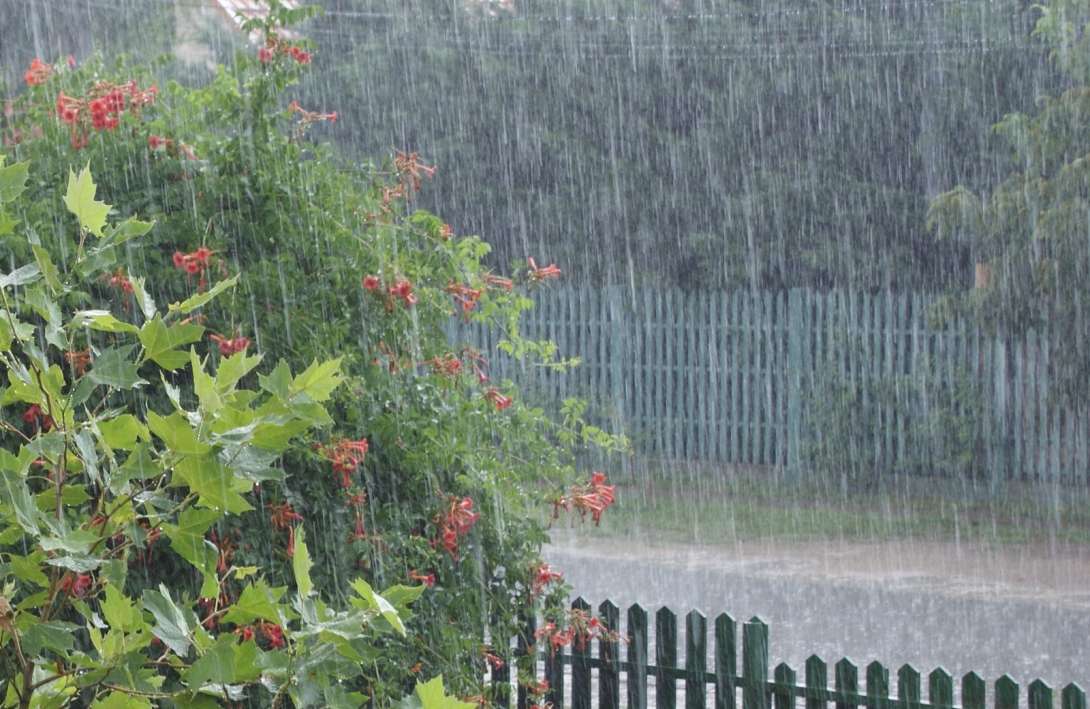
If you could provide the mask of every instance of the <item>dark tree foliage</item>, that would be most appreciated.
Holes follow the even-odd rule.
[[[1038,12],[1025,3],[793,3],[532,2],[488,3],[427,0],[391,3],[342,0],[326,3],[327,17],[310,28],[339,66],[339,76],[304,86],[309,101],[342,110],[352,148],[368,155],[398,144],[412,145],[448,171],[425,199],[428,206],[450,216],[456,232],[479,233],[494,245],[496,264],[535,254],[556,261],[583,283],[668,283],[687,287],[820,287],[924,289],[962,288],[971,284],[973,248],[953,241],[936,245],[923,227],[929,200],[950,183],[983,188],[1001,182],[1011,163],[987,128],[1010,110],[1022,110],[1056,83],[1042,47],[1028,36]]]

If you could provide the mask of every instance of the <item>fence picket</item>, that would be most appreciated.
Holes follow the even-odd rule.
[[[656,664],[658,669],[656,676],[656,709],[676,709],[676,690],[675,675],[671,670],[677,669],[677,621],[676,616],[670,609],[663,607],[656,614],[655,624],[656,630]]]
[[[637,604],[630,607],[627,613],[628,657],[629,669],[627,678],[628,692],[628,709],[647,709],[647,673],[648,637],[648,616],[646,610]]]
[[[715,653],[714,657],[715,697],[715,709],[736,709],[736,680],[737,664],[736,623],[732,617],[726,614],[720,614],[715,620]]]
[[[685,665],[686,673],[685,694],[686,700],[685,705],[686,709],[706,709],[706,680],[704,676],[706,671],[707,635],[707,621],[704,615],[693,609],[686,617],[686,646]]]
[[[962,682],[962,705],[963,709],[985,709],[986,697],[986,684],[983,678],[975,672],[972,671],[964,675]]]
[[[1079,685],[1075,683],[1070,683],[1064,687],[1061,693],[1061,709],[1086,709],[1086,697],[1085,693]]]
[[[571,659],[572,709],[591,709],[591,676],[590,667],[591,649],[589,641],[576,636],[572,644]],[[576,611],[589,612],[591,608],[590,604],[580,596],[571,603],[571,608]]]
[[[929,701],[933,708],[937,709],[953,707],[954,696],[953,687],[953,677],[941,667],[931,671],[928,679],[929,691]]]
[[[805,709],[827,709],[828,703],[826,699],[828,691],[827,664],[816,654],[810,656],[805,663],[806,698]]]
[[[836,709],[856,709],[859,705],[856,699],[858,695],[858,668],[847,658],[843,658],[834,666],[835,680],[835,687],[837,694]]]
[[[769,696],[764,689],[768,678],[768,626],[755,616],[743,625],[743,709],[770,709]]]
[[[619,677],[618,664],[620,660],[620,642],[619,635],[608,639],[599,640],[599,658],[602,663],[599,669],[598,679],[599,689],[599,709],[620,709]],[[611,633],[620,633],[619,608],[612,602],[607,600],[599,605],[599,620],[608,638]]]
[[[1008,675],[1004,675],[995,682],[995,698],[994,709],[1018,709],[1018,701],[1019,685]]]
[[[867,700],[866,705],[868,709],[884,709],[888,706],[889,684],[889,670],[878,661],[874,661],[867,666],[866,675],[866,692]]]
[[[898,699],[901,705],[900,709],[916,709],[920,706],[921,698],[921,674],[909,664],[905,664],[898,671]]]
[[[794,692],[796,681],[796,673],[790,666],[785,663],[780,663],[775,669],[773,673],[774,682],[778,686],[773,689],[773,709],[794,709]]]

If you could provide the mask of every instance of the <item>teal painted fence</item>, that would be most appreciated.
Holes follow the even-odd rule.
[[[806,472],[831,455],[877,471],[972,472],[992,479],[1019,478],[1087,483],[1087,414],[1059,407],[1049,385],[1048,332],[1032,332],[1021,342],[999,342],[958,321],[937,332],[926,325],[928,296],[886,293],[877,295],[799,290],[779,292],[689,292],[643,289],[634,293],[622,288],[576,289],[552,288],[536,292],[537,306],[524,316],[523,335],[556,341],[564,357],[580,357],[583,363],[568,374],[493,356],[493,381],[510,378],[524,390],[551,397],[583,396],[597,403],[596,413],[612,428],[629,432],[640,452],[665,458],[779,466],[792,473]],[[477,325],[450,335],[471,341],[483,351],[493,350],[497,334]]]
[[[665,607],[654,614],[654,659],[649,658],[650,619],[646,610],[636,604],[627,610],[625,627],[621,628],[619,607],[607,600],[598,607],[598,619],[605,628],[619,632],[628,641],[592,640],[553,652],[548,648],[533,648],[535,623],[530,621],[514,653],[536,652],[550,688],[543,699],[555,709],[565,709],[565,681],[571,679],[571,709],[620,709],[624,700],[628,709],[676,709],[678,684],[683,682],[685,709],[707,709],[709,689],[715,709],[737,709],[741,694],[741,709],[830,709],[830,702],[838,709],[987,709],[1057,709],[1081,709],[1086,709],[1085,691],[1074,682],[1065,686],[1056,698],[1051,687],[1039,679],[1027,685],[1023,704],[1019,685],[1008,674],[997,679],[990,694],[985,679],[973,671],[960,678],[960,704],[955,704],[955,678],[940,667],[927,674],[927,693],[923,692],[921,672],[907,664],[896,670],[896,696],[890,696],[890,670],[875,660],[861,670],[845,657],[831,667],[815,654],[806,660],[801,679],[796,669],[782,663],[769,672],[769,627],[757,617],[742,624],[741,673],[738,666],[737,622],[725,613],[714,619],[710,648],[707,618],[696,610],[685,616],[684,660],[678,653],[678,616]],[[494,703],[501,708],[510,706],[511,674],[507,665],[492,674]],[[523,686],[518,688],[517,709],[529,709],[533,702]],[[580,597],[571,607],[589,614],[591,606]],[[655,697],[649,698],[648,677],[655,680]],[[627,698],[622,700],[622,676]],[[597,698],[591,694],[596,679]]]

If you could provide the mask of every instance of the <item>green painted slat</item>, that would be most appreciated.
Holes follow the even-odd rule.
[[[809,696],[818,691],[825,693],[828,688],[827,665],[817,654],[811,656],[806,660],[805,667],[806,688],[809,692],[805,702],[805,709],[827,709],[828,701]]]
[[[1014,457],[1011,467],[1011,477],[1022,477],[1026,475],[1025,461],[1024,426],[1025,390],[1024,386],[1025,368],[1025,348],[1023,342],[1019,341],[1014,343],[1013,353],[1014,359],[1013,403],[1013,423]]]
[[[1070,683],[1064,687],[1061,693],[1061,709],[1087,709],[1086,694],[1077,683]]]
[[[1038,406],[1040,397],[1038,390],[1039,373],[1038,340],[1035,331],[1031,330],[1027,339],[1027,371],[1026,420],[1027,424],[1026,433],[1026,462],[1028,466],[1028,472],[1031,479],[1040,479],[1042,472],[1040,464],[1040,453],[1038,446],[1040,440],[1037,435],[1038,427],[1040,422]]]
[[[730,338],[730,361],[727,369],[730,373],[730,453],[729,462],[736,463],[741,461],[741,419],[742,415],[741,404],[741,341],[740,334],[742,313],[741,312],[741,293],[736,291],[730,296],[731,308],[731,327],[728,333]]]
[[[1019,686],[1010,676],[1005,674],[996,681],[995,686],[995,698],[994,709],[1018,709],[1018,702]]]
[[[928,681],[929,691],[929,700],[932,707],[936,709],[944,708],[952,708],[954,700],[954,686],[953,677],[941,667],[932,671],[929,675]]]
[[[678,639],[676,615],[669,608],[663,607],[658,610],[655,617],[656,639],[656,709],[676,709],[676,686],[673,674],[664,672],[664,670],[677,668],[677,643]]]
[[[793,289],[788,293],[787,338],[787,370],[785,374],[787,431],[786,446],[786,479],[789,484],[796,485],[799,479],[801,463],[801,439],[803,363],[804,342],[808,329],[804,317],[803,292],[798,289]]]
[[[766,691],[766,685],[768,678],[768,626],[755,616],[743,625],[743,671],[742,675],[743,693],[743,709],[770,709],[769,696]]]
[[[663,431],[663,456],[669,459],[674,459],[673,438],[675,421],[673,372],[676,322],[673,304],[673,291],[666,291],[659,300],[660,320],[659,355],[658,359],[661,375],[661,406],[662,416],[659,420]]]
[[[737,654],[736,623],[732,617],[727,614],[720,614],[715,621],[714,673],[715,677],[715,709],[736,709],[736,687],[735,678],[737,671]]]
[[[975,672],[970,672],[963,676],[962,683],[961,699],[963,709],[985,709],[986,701],[986,684],[983,678]]]
[[[1028,688],[1028,709],[1053,709],[1053,693],[1051,687],[1039,679],[1032,681]]]
[[[866,706],[870,709],[884,709],[888,706],[889,688],[889,670],[878,661],[873,661],[866,667],[866,693],[867,699]]]
[[[606,637],[598,642],[599,658],[603,662],[598,671],[599,705],[600,709],[620,709],[619,673],[617,663],[621,660],[619,639],[611,640],[607,638],[611,632],[621,633],[619,608],[612,602],[607,600],[600,604],[598,610],[598,616]]]
[[[910,665],[905,664],[898,671],[898,700],[901,705],[898,709],[917,709],[920,705],[922,696],[921,691],[921,677],[919,672]]]
[[[706,709],[706,685],[707,621],[704,615],[693,609],[686,617],[686,644],[685,667],[686,671],[685,696],[685,709]]]
[[[591,656],[591,642],[586,638],[577,637],[573,639],[570,662],[571,666],[572,702],[572,709],[591,709],[592,703],[590,662]],[[579,611],[589,614],[592,606],[580,596],[572,602],[571,607],[574,611]]]
[[[647,709],[647,670],[648,648],[648,616],[646,610],[637,604],[630,607],[627,612],[627,635],[629,639],[627,657],[630,669],[626,674],[628,697],[627,709]]]
[[[747,463],[752,462],[750,443],[752,438],[750,434],[750,427],[752,423],[752,410],[751,406],[752,394],[750,388],[750,371],[752,366],[751,341],[752,332],[750,328],[751,318],[751,294],[743,291],[740,295],[741,322],[739,335],[741,339],[739,367],[740,373],[740,444],[738,462]]]
[[[839,696],[835,705],[837,709],[854,709],[859,705],[844,695],[858,695],[858,668],[848,658],[843,658],[834,665],[834,676],[835,688]]]
[[[780,663],[775,669],[773,673],[774,680],[777,684],[795,686],[797,678],[796,673],[792,668],[785,663]],[[793,692],[773,691],[773,709],[794,709],[795,704]]]
[[[773,381],[776,375],[776,362],[775,331],[774,324],[776,317],[775,303],[772,294],[766,291],[764,295],[764,355],[761,369],[763,376],[763,400],[764,404],[762,432],[763,436],[760,463],[767,465],[774,465],[773,450],[774,432],[777,421],[774,405],[773,386]]]
[[[900,294],[897,299],[897,320],[896,359],[895,363],[897,378],[902,379],[907,376],[909,368],[909,356],[911,344],[909,323],[908,298],[906,294]],[[896,456],[899,461],[906,458],[907,435],[905,418],[898,414],[896,424],[897,446]]]
[[[716,335],[712,338],[716,345],[716,354],[711,360],[714,370],[716,396],[713,400],[715,404],[713,420],[717,438],[716,461],[730,462],[730,437],[729,400],[730,378],[728,363],[730,335],[729,328],[729,294],[718,292],[711,313],[713,325],[716,329]]]

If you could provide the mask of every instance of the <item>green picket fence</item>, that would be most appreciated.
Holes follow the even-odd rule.
[[[825,709],[833,702],[837,709],[986,709],[990,702],[993,709],[1055,709],[1053,689],[1039,679],[1028,684],[1025,704],[1020,703],[1020,686],[1007,674],[996,680],[989,698],[985,679],[972,671],[961,678],[960,706],[955,704],[955,679],[940,667],[927,675],[927,696],[923,695],[920,671],[907,664],[897,670],[897,695],[890,697],[890,670],[876,660],[865,667],[861,686],[859,668],[845,657],[832,666],[833,685],[829,684],[830,667],[815,654],[806,661],[801,684],[796,670],[782,662],[769,674],[769,627],[756,617],[742,625],[742,671],[738,667],[737,622],[726,613],[715,617],[710,654],[707,617],[694,610],[685,616],[684,663],[678,660],[678,617],[665,606],[654,615],[655,661],[648,659],[650,627],[648,612],[637,604],[630,607],[622,630],[618,606],[607,600],[598,607],[598,619],[606,629],[618,631],[628,641],[588,640],[582,647],[538,650],[526,641],[534,637],[535,621],[528,621],[525,634],[519,638],[516,653],[536,652],[550,688],[543,699],[555,709],[564,709],[566,678],[571,680],[571,709],[621,709],[622,675],[627,709],[648,709],[648,678],[654,678],[654,709],[677,709],[677,689],[683,686],[685,709],[707,709],[707,696],[712,689],[714,709],[737,709],[739,692],[743,709]],[[506,665],[492,674],[496,706],[509,707],[511,673]],[[1085,691],[1072,682],[1060,691],[1060,709],[1086,709]],[[518,688],[517,709],[529,709],[533,702],[523,686]],[[590,605],[580,597],[572,603],[572,608],[590,612]],[[597,698],[591,694],[596,679]]]
[[[567,374],[494,356],[492,380],[511,379],[525,391],[549,397],[581,396],[595,402],[597,415],[611,428],[629,432],[640,452],[665,458],[779,466],[793,473],[805,472],[832,452],[875,470],[986,475],[994,479],[1017,478],[1087,483],[1090,415],[1060,407],[1049,384],[1048,332],[1032,332],[1021,342],[999,342],[958,321],[937,332],[926,323],[929,295],[826,293],[798,289],[778,292],[690,292],[644,289],[633,293],[621,288],[538,290],[536,307],[525,315],[523,335],[556,341],[563,356],[581,358],[583,364]],[[477,325],[451,331],[452,339],[467,339],[484,352],[493,351],[499,334]]]

